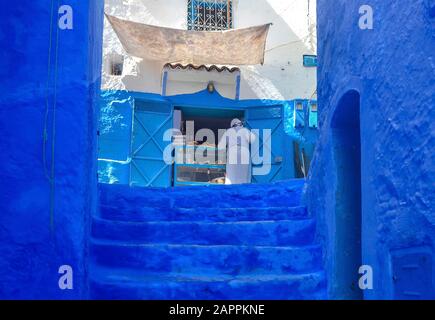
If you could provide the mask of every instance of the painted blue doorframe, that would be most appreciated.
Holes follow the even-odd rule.
[[[163,102],[139,100],[135,100],[132,133],[132,150],[130,170],[130,186],[161,187],[169,187],[171,183],[172,166],[166,163],[163,158],[164,149],[169,145],[170,141],[164,141],[163,136],[167,130],[172,129],[173,109],[171,104]]]

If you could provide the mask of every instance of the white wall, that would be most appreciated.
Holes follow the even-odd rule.
[[[236,96],[236,89],[237,77],[241,73],[238,71],[230,72],[226,70],[219,72],[215,71],[207,72],[205,70],[185,69],[173,69],[166,67],[165,69],[168,73],[166,96],[188,93],[192,93],[204,90],[209,82],[213,82],[215,88],[222,96],[234,99]]]
[[[316,13],[315,0],[233,0],[234,6],[234,28],[242,28],[272,22],[267,42],[264,66],[241,66],[241,86],[240,99],[267,99],[288,100],[298,98],[314,98],[316,87],[316,68],[307,68],[302,65],[302,54],[316,54],[316,38],[315,21]],[[104,32],[103,89],[125,89],[135,91],[161,94],[162,86],[162,71],[164,63],[151,62],[128,56],[125,52],[107,20]],[[106,0],[106,12],[120,18],[143,23],[182,29],[187,29],[187,0]],[[192,71],[182,76],[170,74],[181,71],[170,71],[169,80],[167,86],[167,94],[193,93],[206,88],[209,79],[215,81],[217,90],[224,96],[235,99],[235,83],[228,82],[228,74],[208,73],[204,71]],[[110,56],[113,52],[125,55],[124,71],[121,77],[112,76],[108,75]],[[186,76],[189,80],[176,81]],[[308,5],[310,1],[310,14],[308,19]]]

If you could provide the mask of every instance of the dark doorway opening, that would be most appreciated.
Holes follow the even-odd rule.
[[[350,90],[340,100],[333,117],[331,125],[332,139],[334,154],[334,160],[336,165],[335,216],[335,266],[333,284],[336,299],[362,299],[363,295],[358,285],[359,275],[358,271],[362,263],[361,230],[362,220],[361,197],[361,153],[360,130],[360,94],[356,91]]]
[[[235,118],[242,120],[244,120],[244,110],[217,109],[211,108],[182,107],[175,109],[181,111],[181,121],[179,125],[175,125],[176,129],[180,125],[181,132],[186,135],[186,125],[189,120],[194,123],[194,134],[196,135],[199,130],[204,129],[208,129],[213,131],[215,137],[215,141],[212,141],[211,144],[217,144],[221,137],[222,132],[218,130],[226,130],[230,128],[231,121]],[[208,142],[206,141],[198,141],[201,142]]]

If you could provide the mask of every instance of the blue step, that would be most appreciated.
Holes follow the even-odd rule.
[[[93,240],[91,244],[91,250],[92,264],[113,268],[115,270],[122,268],[129,268],[146,271],[152,273],[172,273],[217,275],[278,274],[296,273],[318,271],[321,267],[322,259],[320,247],[316,246],[294,247],[233,246],[229,245],[215,246],[179,245],[133,244],[99,241]]]
[[[91,298],[98,299],[120,299],[143,300],[163,300],[167,299],[176,300],[278,300],[326,299],[326,284],[324,272],[290,275],[223,276],[212,277],[169,275],[159,277],[139,274],[132,272],[114,275],[109,271],[98,270],[91,273],[99,277],[91,276],[90,287]]]
[[[261,221],[305,219],[308,217],[306,207],[301,206],[295,207],[257,207],[235,208],[180,208],[166,209],[150,207],[141,207],[129,208],[122,210],[115,206],[101,206],[100,211],[101,218],[111,220],[138,222],[167,221],[207,221],[211,222],[250,221]]]
[[[223,207],[227,208],[244,207],[291,207],[301,205],[302,190],[304,184],[304,180],[292,180],[283,182],[267,184],[255,184],[226,186],[224,185],[204,187],[155,188],[150,188],[132,187],[124,185],[99,184],[100,203],[103,206],[115,207],[122,211],[134,210],[136,208],[146,207],[163,208],[176,208]]]
[[[326,299],[326,281],[322,265],[322,252],[320,246],[314,245],[315,221],[308,214],[301,200],[304,186],[304,180],[293,180],[278,183],[224,186],[174,188],[134,188],[116,185],[100,185],[100,211],[92,222],[92,238],[90,244],[90,297],[96,299],[173,299],[177,300],[216,299],[229,300]]]
[[[228,222],[176,222],[172,221],[156,222],[130,222],[106,220],[94,217],[92,225],[92,234],[93,238],[123,241],[134,243],[179,244],[214,245],[288,246],[312,244],[314,237],[315,225],[313,219],[295,220],[266,221]]]

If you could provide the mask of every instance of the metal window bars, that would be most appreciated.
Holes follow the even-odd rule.
[[[232,17],[233,15],[232,0],[188,0],[188,30],[203,31],[215,31],[231,29],[232,27]]]

